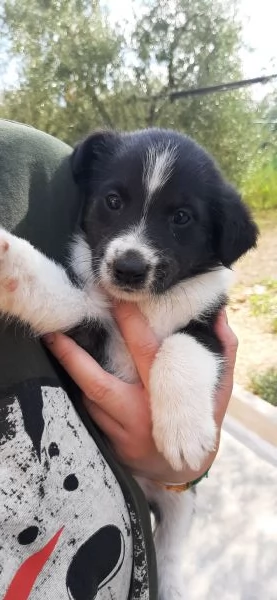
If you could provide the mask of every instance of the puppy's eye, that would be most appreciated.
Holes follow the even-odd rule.
[[[119,210],[122,206],[123,203],[120,197],[116,194],[109,194],[105,199],[107,207],[112,210]]]
[[[173,217],[173,223],[177,225],[184,225],[188,223],[191,219],[191,217],[190,215],[186,210],[182,209],[179,209],[175,211]]]

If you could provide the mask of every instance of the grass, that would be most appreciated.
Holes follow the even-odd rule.
[[[277,369],[271,368],[261,373],[250,376],[250,388],[253,393],[258,395],[266,401],[273,405],[273,406],[277,406]]]
[[[270,209],[277,208],[277,170],[272,162],[268,164],[254,167],[246,175],[245,180],[242,185],[242,189],[244,198],[251,208],[256,209]]]
[[[230,316],[232,325],[237,333],[240,341],[236,371],[236,379],[238,383],[276,405],[277,391],[277,264],[277,209],[259,210],[252,209],[253,216],[259,227],[261,234],[257,251],[249,254],[237,266],[237,282],[232,291],[230,307]]]
[[[263,281],[259,284],[253,285],[253,292],[249,296],[250,309],[253,316],[261,316],[265,317],[269,327],[270,332],[277,334],[277,279],[268,279]]]

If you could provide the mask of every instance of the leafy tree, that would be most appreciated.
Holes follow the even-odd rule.
[[[118,67],[122,40],[110,27],[104,14],[96,0],[13,0],[5,0],[3,4],[3,20],[8,30],[13,55],[17,57],[20,81],[20,89],[6,93],[5,99],[9,116],[35,125],[70,142],[97,124],[114,125],[106,108],[104,98],[112,87],[116,71]]]
[[[140,14],[136,19],[133,27],[124,32],[122,27],[113,25],[99,0],[2,0],[2,28],[6,28],[5,43],[10,42],[10,56],[16,57],[19,73],[19,86],[14,90],[5,90],[1,111],[2,116],[30,123],[71,143],[91,129],[102,126],[129,129],[154,125],[179,129],[193,136],[213,153],[229,177],[238,183],[257,145],[257,127],[253,125],[253,107],[248,92],[234,91],[204,96],[192,96],[182,99],[171,101],[170,94],[180,89],[189,89],[242,78],[239,54],[241,43],[241,28],[236,18],[237,0],[150,0],[143,2],[135,0],[134,7]]]
[[[264,138],[263,148],[271,155],[273,167],[277,173],[277,91],[276,91],[266,96],[262,104],[261,109],[261,116],[264,122],[264,126],[263,130]]]
[[[260,136],[257,151],[250,162],[242,180],[242,188],[246,201],[255,209],[277,209],[277,98],[275,93],[266,96],[261,103],[256,118],[256,123],[259,127]]]
[[[214,154],[231,179],[238,182],[255,148],[257,128],[253,127],[253,107],[248,93],[240,91],[189,97],[172,102],[164,100],[159,94],[171,93],[181,89],[201,88],[209,85],[243,78],[239,53],[241,46],[241,27],[236,18],[238,3],[234,0],[227,3],[223,0],[193,0],[153,0],[145,4],[149,7],[137,23],[133,38],[138,62],[134,68],[138,85],[148,98],[155,92],[156,96],[148,105],[147,124],[176,127],[195,137]]]

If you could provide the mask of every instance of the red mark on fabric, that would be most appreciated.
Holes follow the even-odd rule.
[[[64,528],[63,526],[50,540],[42,549],[31,556],[20,566],[17,572],[16,572],[3,600],[27,600],[30,594],[36,580],[53,551]]]

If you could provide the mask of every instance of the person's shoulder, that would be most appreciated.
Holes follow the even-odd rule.
[[[0,119],[0,152],[2,156],[5,152],[9,152],[11,158],[22,153],[25,155],[33,155],[37,160],[41,160],[44,157],[52,157],[54,161],[59,157],[64,157],[69,155],[72,151],[72,149],[69,145],[49,134],[39,130],[32,126],[4,119]],[[14,152],[10,153],[11,147],[12,147]]]
[[[72,176],[70,161],[72,149],[69,145],[47,133],[24,124],[0,119],[0,223],[2,227],[29,241],[37,248],[58,262],[63,262],[66,253],[65,249],[70,236],[75,228],[81,205],[79,195]]]

